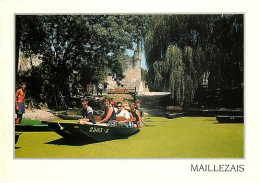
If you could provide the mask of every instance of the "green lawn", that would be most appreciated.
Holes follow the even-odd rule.
[[[41,121],[37,120],[23,119],[22,119],[20,124],[25,125],[40,125],[41,123]]]
[[[214,117],[186,117],[174,119],[169,119],[161,117],[147,117],[146,120],[149,127],[143,127],[138,134],[131,136],[127,139],[122,139],[103,142],[99,143],[81,145],[65,144],[57,143],[60,136],[53,132],[24,132],[15,146],[15,157],[18,158],[243,158],[244,146],[244,124],[219,124]]]

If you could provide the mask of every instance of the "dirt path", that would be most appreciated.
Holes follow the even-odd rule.
[[[141,99],[141,108],[143,108],[145,113],[149,114],[147,115],[158,116],[165,116],[166,112],[166,107],[161,101],[162,98],[171,93],[167,92],[148,92],[138,96],[137,97],[140,101]]]
[[[26,108],[25,113],[23,116],[24,119],[39,120],[52,120],[57,119],[57,117],[51,113],[47,111],[38,109],[29,110],[27,109]]]

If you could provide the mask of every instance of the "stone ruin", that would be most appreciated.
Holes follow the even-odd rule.
[[[133,57],[129,57],[124,60],[123,68],[125,77],[124,79],[120,81],[120,85],[117,84],[117,83],[112,76],[108,76],[107,78],[108,88],[106,89],[135,89],[135,86],[138,94],[143,93],[141,92],[150,91],[145,86],[141,79],[141,67],[142,53],[141,49],[135,49]],[[31,58],[26,57],[23,53],[19,51],[19,56],[18,71],[21,72],[27,71],[29,69],[33,66],[37,66],[42,62],[39,58],[38,60],[38,55]]]
[[[126,59],[124,61],[123,67],[124,73],[123,73],[125,77],[124,79],[120,81],[120,85],[117,84],[117,83],[112,76],[108,76],[107,79],[108,86],[107,89],[135,89],[135,86],[138,94],[142,93],[145,89],[145,86],[141,79],[141,67],[142,53],[140,49],[139,50],[135,49],[133,57],[129,57]]]

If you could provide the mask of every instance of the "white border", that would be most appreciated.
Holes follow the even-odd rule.
[[[202,0],[188,0],[175,1],[167,0],[159,1],[139,0],[125,1],[115,0],[111,1],[63,0],[2,0],[0,3],[0,46],[1,62],[0,60],[1,85],[0,94],[1,98],[0,111],[0,141],[1,145],[0,174],[0,182],[7,183],[21,182],[32,183],[60,182],[64,183],[79,182],[167,182],[229,182],[260,182],[258,174],[260,169],[258,164],[259,160],[259,131],[260,122],[256,115],[260,112],[259,101],[259,68],[259,50],[260,36],[259,15],[258,10],[259,4],[257,0],[220,0],[216,1]],[[151,13],[169,13],[173,14],[178,13],[245,13],[245,95],[246,106],[245,145],[246,155],[245,159],[148,159],[94,160],[87,159],[85,160],[80,159],[60,160],[45,159],[39,160],[32,159],[21,160],[13,159],[13,109],[14,81],[14,14],[25,13],[54,13],[52,14],[85,13],[91,14],[96,13],[140,13],[144,14]],[[245,172],[241,173],[218,173],[206,172],[198,173],[190,172],[190,164],[244,164],[245,168]]]

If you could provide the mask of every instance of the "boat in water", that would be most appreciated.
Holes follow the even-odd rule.
[[[138,128],[131,128],[113,127],[96,124],[90,125],[73,123],[55,122],[44,121],[41,123],[49,125],[48,126],[48,127],[58,134],[64,138],[71,140],[89,141],[93,141],[98,142],[117,139],[124,138],[126,138],[139,132],[141,130]]]
[[[244,116],[229,116],[219,115],[217,116],[216,117],[217,121],[220,123],[244,123]]]
[[[48,126],[47,124],[41,124],[33,125],[29,124],[31,125],[23,124],[15,124],[15,131],[18,132],[26,132],[41,131],[51,131],[51,130]]]
[[[15,132],[26,132],[43,131],[51,131],[51,128],[50,130],[47,124],[43,124],[42,121],[36,120],[22,119],[21,123],[19,124],[15,124]]]

